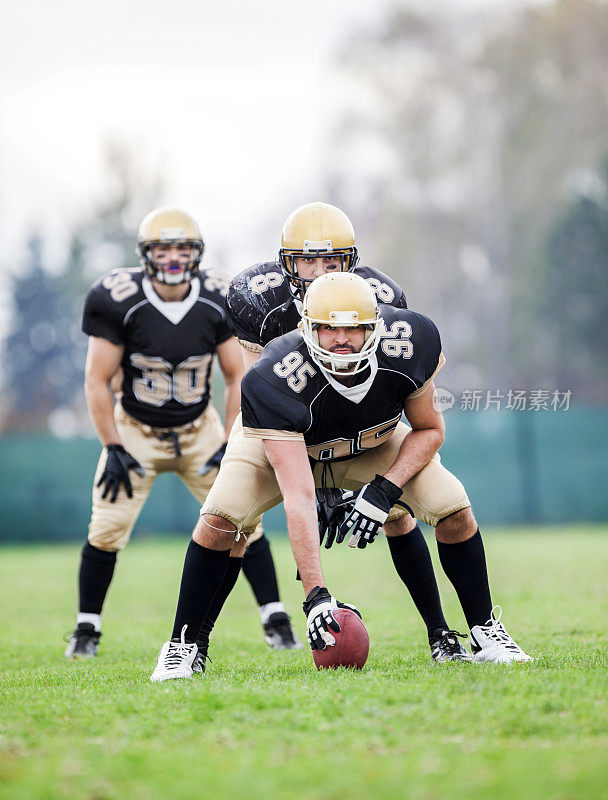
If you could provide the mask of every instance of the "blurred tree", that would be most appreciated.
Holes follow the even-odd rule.
[[[351,88],[345,113],[335,133],[328,178],[329,195],[354,215],[359,235],[380,265],[401,281],[412,306],[431,314],[443,332],[448,358],[445,378],[453,388],[527,386],[554,385],[564,372],[547,374],[543,328],[545,265],[542,257],[547,234],[573,175],[582,169],[593,170],[604,152],[608,122],[606,29],[608,24],[608,5],[598,0],[563,0],[545,5],[493,4],[468,11],[443,1],[414,8],[395,5],[375,31],[367,30],[348,44],[339,61]],[[459,363],[454,365],[450,353],[458,353]]]
[[[28,262],[23,271],[15,277],[13,286],[14,320],[11,333],[4,343],[4,365],[8,388],[8,397],[5,403],[4,428],[11,432],[46,428],[49,411],[70,403],[76,384],[81,380],[82,370],[80,360],[73,357],[78,346],[71,316],[65,310],[69,307],[59,282],[43,268],[40,239],[33,235],[28,242]]]
[[[87,340],[80,327],[84,297],[92,281],[111,268],[136,265],[135,248],[138,221],[152,208],[159,204],[162,182],[159,169],[146,169],[130,144],[120,140],[108,140],[103,156],[104,180],[99,199],[93,205],[92,213],[83,218],[71,233],[65,265],[59,274],[52,274],[44,267],[42,241],[34,236],[29,240],[28,261],[13,282],[13,330],[4,343],[4,377],[6,384],[6,397],[0,427],[5,432],[12,432],[50,429],[58,434],[67,436],[91,432],[82,389]]]
[[[545,248],[545,271],[541,303],[544,324],[542,331],[547,373],[558,377],[558,384],[572,389],[575,396],[605,404],[608,375],[608,163],[607,159],[604,171],[604,182],[597,181],[590,175],[581,175],[578,194],[560,214],[553,224]]]

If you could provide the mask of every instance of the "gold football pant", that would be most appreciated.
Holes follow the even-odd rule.
[[[157,475],[166,472],[173,472],[178,475],[193,495],[200,503],[204,502],[217,474],[217,468],[202,476],[197,471],[218,449],[224,441],[224,428],[216,410],[210,403],[201,416],[192,422],[175,428],[153,428],[138,421],[125,412],[119,402],[114,409],[115,421],[123,446],[141,465],[146,473],[141,478],[132,469],[129,473],[133,495],[130,499],[122,486],[114,503],[102,498],[103,487],[96,488],[104,468],[107,455],[106,448],[102,450],[94,479],[92,513],[89,529],[88,540],[96,548],[108,551],[116,551],[124,548]],[[261,525],[250,542],[262,535]],[[179,446],[179,456],[175,443]]]
[[[218,515],[230,521],[241,531],[248,533],[254,529],[262,513],[279,504],[282,498],[274,472],[266,456],[262,438],[244,436],[240,414],[234,424],[218,476],[200,512]],[[437,453],[430,462],[405,485],[401,499],[412,511],[413,516],[434,527],[442,519],[471,505],[462,483],[442,465],[440,457]],[[313,472],[316,487],[322,486],[324,467],[326,485],[357,491],[377,474],[384,474],[396,460],[402,441],[411,428],[400,422],[388,441],[353,458],[331,463],[331,474],[328,465],[316,462]],[[387,521],[394,521],[408,512],[400,506],[393,506]]]

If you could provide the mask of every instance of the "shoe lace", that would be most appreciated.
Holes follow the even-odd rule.
[[[207,661],[212,664],[212,659],[208,656],[209,640],[208,636],[200,639],[197,639],[196,643],[198,650],[196,655],[194,661],[201,660],[205,663]]]
[[[502,614],[502,608],[499,604],[492,608],[490,618],[484,627],[486,635],[498,644],[514,652],[520,652],[519,647],[507,632],[503,624],[500,622]]]
[[[458,655],[461,651],[461,647],[457,637],[464,639],[468,638],[468,634],[464,634],[452,629],[448,629],[443,631],[435,643],[444,653],[451,655]]]
[[[182,662],[189,654],[189,647],[185,641],[185,632],[188,625],[184,625],[181,631],[180,641],[171,641],[164,660],[164,665],[166,669],[175,669],[180,666]]]

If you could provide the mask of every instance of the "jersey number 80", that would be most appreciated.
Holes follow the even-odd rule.
[[[206,392],[210,365],[213,357],[210,353],[202,356],[194,356],[184,360],[174,368],[172,364],[159,357],[153,357],[135,353],[131,355],[131,364],[142,371],[142,377],[133,379],[133,392],[140,402],[157,407],[161,406],[173,398],[183,405],[192,405],[198,403]]]

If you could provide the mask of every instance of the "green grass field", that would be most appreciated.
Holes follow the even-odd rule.
[[[0,799],[169,800],[219,798],[337,800],[359,798],[573,800],[608,797],[608,671],[606,623],[608,528],[571,528],[487,532],[485,539],[494,598],[503,605],[506,628],[537,660],[530,666],[432,665],[421,622],[393,569],[383,540],[364,551],[335,548],[324,560],[330,590],[361,608],[371,637],[370,657],[364,671],[316,672],[310,652],[269,652],[262,639],[258,616],[246,582],[241,579],[217,626],[208,673],[189,681],[149,684],[158,649],[170,632],[186,539],[135,542],[122,554],[107,604],[100,656],[93,662],[69,663],[63,656],[63,634],[73,626],[74,588],[78,546],[2,548],[0,571]],[[285,600],[303,638],[302,602],[287,541],[272,542]],[[463,631],[466,627],[455,596],[438,566],[441,591],[450,624]]]

